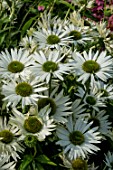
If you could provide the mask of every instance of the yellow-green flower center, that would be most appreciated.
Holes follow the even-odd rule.
[[[23,83],[19,83],[16,87],[15,90],[17,95],[19,95],[23,97],[30,96],[31,95],[33,90],[31,85],[25,82],[21,82]]]
[[[30,116],[30,117],[26,119],[24,123],[24,127],[26,130],[27,131],[31,133],[35,133],[39,132],[42,128],[42,124],[38,119],[38,118],[34,116]]]
[[[60,38],[58,36],[54,35],[49,35],[47,38],[47,43],[51,45],[56,44],[58,44],[60,42]]]
[[[8,71],[12,72],[13,73],[17,73],[23,71],[24,67],[24,64],[20,63],[22,62],[16,61],[12,61],[8,66]]]
[[[25,145],[30,148],[34,147],[35,146],[37,142],[37,138],[36,137],[31,135],[27,135],[24,140]]]
[[[76,145],[80,145],[85,141],[84,136],[80,131],[72,131],[74,132],[70,133],[69,138],[72,144]]]
[[[52,71],[53,72],[57,70],[58,70],[58,64],[54,62],[50,61],[46,61],[48,62],[45,62],[42,66],[43,71],[47,72],[51,72]]]
[[[91,128],[96,127],[100,127],[100,122],[96,117],[92,117],[92,115],[88,120],[89,124],[91,122],[93,122],[91,126],[90,125]]]
[[[43,108],[48,105],[50,105],[51,109],[50,116],[55,114],[56,110],[56,105],[54,101],[50,98],[41,98],[43,99],[39,99],[38,102],[38,109],[39,111]]]
[[[77,159],[72,161],[72,164],[73,170],[88,170],[88,166],[86,161],[79,158],[77,158]]]
[[[92,96],[87,96],[86,98],[86,102],[90,105],[95,105],[96,103],[96,99]]]
[[[74,36],[72,37],[74,40],[78,40],[82,38],[82,37],[81,33],[75,30],[74,30],[70,32],[69,35],[70,36]]]
[[[6,144],[10,143],[11,141],[12,143],[13,137],[13,133],[8,130],[4,130],[0,132],[0,138],[2,138],[1,141]]]
[[[87,60],[89,61],[85,61],[82,66],[82,68],[85,72],[93,74],[94,73],[98,72],[100,68],[100,66],[97,62],[92,60]]]

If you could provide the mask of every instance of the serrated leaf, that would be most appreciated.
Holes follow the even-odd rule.
[[[43,164],[47,164],[55,166],[58,166],[53,162],[45,155],[41,155],[37,157],[36,160],[41,163]]]

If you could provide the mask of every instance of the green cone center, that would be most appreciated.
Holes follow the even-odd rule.
[[[29,118],[25,120],[24,124],[24,128],[27,129],[25,130],[31,133],[35,133],[39,132],[42,128],[42,124],[38,119],[38,118],[34,116],[30,116]]]
[[[19,95],[23,97],[30,96],[31,95],[33,90],[31,85],[25,82],[21,82],[23,83],[19,83],[16,87],[15,90],[17,95]]]
[[[72,166],[74,170],[88,170],[87,162],[86,161],[79,158],[77,158],[77,159],[72,161]]]
[[[45,62],[42,66],[43,71],[47,72],[51,72],[52,71],[53,72],[57,70],[58,70],[58,64],[55,64],[57,63],[50,61],[46,61],[48,62]]]
[[[94,73],[98,72],[100,68],[100,66],[97,62],[92,60],[87,60],[89,61],[85,61],[82,66],[82,68],[85,72],[93,74]]]
[[[96,99],[92,96],[87,96],[86,98],[86,102],[90,105],[95,105],[96,103]]]
[[[58,36],[54,35],[49,35],[47,38],[47,43],[51,45],[54,44],[58,44],[60,42],[60,38]]]
[[[21,62],[17,61],[12,61],[8,66],[8,71],[12,72],[13,73],[17,73],[23,71],[24,67],[24,66]]]
[[[43,108],[48,105],[50,105],[51,109],[50,116],[54,115],[56,111],[56,105],[54,101],[52,100],[54,99],[48,98],[41,98],[43,99],[39,99],[38,102],[38,109],[39,111]]]
[[[6,144],[7,144],[13,141],[13,133],[8,130],[4,130],[0,132],[0,139],[2,137],[4,139],[1,139],[2,142]]]
[[[71,133],[70,132],[69,138],[72,144],[76,145],[80,145],[84,142],[85,138],[84,140],[84,135],[79,131],[75,131]]]
[[[31,148],[35,146],[37,143],[37,138],[35,136],[31,135],[27,135],[24,140],[24,142],[26,146]]]
[[[74,40],[78,40],[82,38],[82,37],[81,33],[75,30],[74,30],[70,32],[69,35],[70,36],[74,36],[72,37]]]

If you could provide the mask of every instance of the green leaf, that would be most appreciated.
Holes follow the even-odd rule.
[[[41,163],[43,164],[47,164],[55,166],[58,166],[53,162],[45,155],[41,155],[37,157],[36,160]]]
[[[27,166],[33,161],[33,156],[31,155],[25,155],[25,156],[21,164],[20,165],[19,170],[26,170]]]
[[[5,32],[6,31],[11,29],[15,27],[7,27],[6,29],[0,30],[0,34]]]
[[[74,10],[74,6],[73,6],[69,3],[63,0],[62,0],[58,2],[62,4],[63,4],[70,8],[70,9]]]
[[[22,28],[22,30],[21,34],[23,37],[26,32],[30,27],[32,23],[36,18],[38,16],[36,16],[32,18],[26,22]]]
[[[41,164],[37,163],[37,164],[35,169],[32,170],[44,170],[44,169]]]

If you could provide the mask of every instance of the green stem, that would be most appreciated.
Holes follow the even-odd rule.
[[[24,17],[21,23],[19,29],[18,27],[18,32],[20,30],[25,20],[30,12],[30,8]],[[33,7],[36,5],[35,2],[32,4],[32,8]]]
[[[54,0],[54,1],[49,11],[49,13],[52,13],[54,6],[57,0]]]
[[[80,103],[82,103],[82,101],[83,101],[85,97],[88,92],[90,85],[90,78],[89,78],[86,83],[86,87],[85,85],[86,89],[86,90],[83,96],[83,98],[82,98]]]
[[[35,145],[34,148],[34,155],[33,156],[35,157],[37,153],[37,150]]]
[[[103,170],[105,170],[107,166],[105,166]]]

